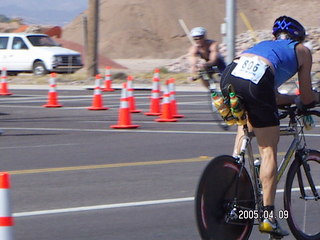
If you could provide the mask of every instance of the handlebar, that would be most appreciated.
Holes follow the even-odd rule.
[[[281,105],[283,106],[278,106],[279,109],[282,110],[279,116],[280,119],[283,119],[287,117],[288,115],[290,118],[290,119],[294,118],[297,116],[312,115],[320,117],[320,112],[319,110],[309,109],[302,111],[298,109],[296,105]],[[320,105],[320,104],[318,104],[314,107],[319,107]]]
[[[218,68],[216,66],[212,66],[211,69],[204,70],[200,70],[199,69],[198,74],[197,76],[193,76],[192,79],[193,81],[197,80],[201,78],[205,78],[203,79],[209,78],[209,74],[220,73]]]

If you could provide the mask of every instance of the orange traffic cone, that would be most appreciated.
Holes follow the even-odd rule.
[[[86,109],[91,110],[106,110],[110,108],[108,108],[103,106],[103,100],[101,92],[100,82],[101,76],[100,74],[97,74],[95,78],[95,86],[93,98],[92,102],[92,106]]]
[[[10,201],[10,191],[9,193],[10,187],[9,174],[5,172],[1,172],[3,173],[0,173],[0,239],[3,240],[13,240],[13,230],[14,220],[12,216],[11,206]]]
[[[156,68],[154,71],[153,79],[159,79],[158,90],[159,90],[160,98],[161,100],[163,97],[163,92],[161,91],[160,76],[160,69]]]
[[[175,97],[176,92],[175,91],[175,80],[174,78],[170,78],[168,81],[168,85],[170,100],[171,108],[173,117],[178,118],[182,118],[186,116],[179,114],[178,113],[178,109]]]
[[[105,73],[105,86],[102,90],[103,92],[107,92],[114,91],[114,89],[110,86],[112,85],[111,74],[111,68],[112,67],[108,66],[104,69],[106,70]]]
[[[122,87],[121,97],[120,101],[119,116],[118,123],[117,125],[113,125],[109,126],[112,128],[119,129],[136,128],[140,126],[139,125],[135,125],[131,123],[131,117],[130,113],[128,96],[127,89],[127,85],[125,82]]]
[[[131,113],[139,113],[142,111],[137,109],[136,109],[134,93],[133,82],[133,78],[132,76],[128,76],[127,81],[127,90],[128,94],[129,108]]]
[[[159,77],[155,74],[153,78],[153,85],[151,95],[150,108],[150,112],[144,113],[145,115],[150,116],[157,116],[161,115],[160,106],[160,90],[159,85],[160,85],[159,81],[160,81]]]
[[[11,91],[10,93],[8,89],[7,78],[7,70],[4,66],[4,68],[2,68],[1,75],[1,84],[0,95],[12,95]]]
[[[43,107],[52,108],[62,107],[63,106],[59,104],[57,99],[58,95],[56,89],[56,82],[55,77],[56,79],[56,73],[51,73],[51,76],[49,80],[50,84],[50,88],[48,94],[48,103],[44,105],[43,106]]]
[[[295,90],[295,95],[300,95],[299,82],[300,81],[296,81],[296,84],[295,84],[297,88]]]
[[[169,98],[169,93],[167,89],[165,89],[164,92],[162,106],[162,113],[160,117],[160,118],[154,120],[154,121],[161,122],[175,122],[178,120],[173,118],[172,113],[171,106]]]

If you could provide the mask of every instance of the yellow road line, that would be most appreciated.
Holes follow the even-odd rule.
[[[38,173],[61,172],[69,171],[90,170],[96,169],[119,168],[124,167],[145,166],[158,165],[171,164],[184,163],[205,162],[210,160],[214,157],[206,156],[199,156],[198,158],[182,159],[167,160],[151,161],[142,162],[122,163],[101,164],[99,165],[89,165],[77,166],[67,167],[47,168],[35,169],[17,170],[9,171],[7,172],[11,175],[15,175],[30,174]],[[278,153],[278,156],[282,156],[286,153]],[[259,154],[254,154],[254,158],[259,157]]]
[[[213,158],[206,156],[201,156],[198,158],[183,159],[169,160],[151,161],[145,162],[121,163],[104,164],[98,165],[89,165],[79,166],[67,167],[49,168],[35,169],[21,170],[9,171],[7,172],[12,175],[29,174],[38,173],[59,172],[69,171],[86,170],[98,169],[113,168],[127,167],[138,166],[161,165],[164,164],[185,163],[200,162],[208,161]]]

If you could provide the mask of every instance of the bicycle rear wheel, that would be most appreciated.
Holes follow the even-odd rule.
[[[251,180],[245,168],[242,169],[241,175],[239,178],[240,166],[233,157],[224,155],[214,158],[205,169],[201,177],[196,193],[195,204],[196,218],[199,232],[203,240],[217,240],[226,239],[230,240],[237,239],[241,240],[249,238],[252,228],[254,219],[235,220],[231,223],[227,223],[225,218],[235,197],[237,198],[237,202],[240,207],[251,211],[255,209],[254,198],[254,193]],[[236,188],[237,178],[239,181],[238,190],[236,195]]]
[[[306,165],[304,166],[301,160],[295,159],[288,172],[285,186],[284,205],[285,208],[288,212],[288,216],[287,221],[291,231],[297,240],[320,240],[320,234],[319,222],[320,214],[320,202],[319,195],[317,198],[312,190],[306,175],[309,170],[310,172],[317,192],[320,193],[320,152],[311,150],[306,158]]]

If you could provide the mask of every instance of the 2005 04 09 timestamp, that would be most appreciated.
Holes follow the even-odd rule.
[[[268,218],[269,218],[288,219],[288,211],[286,210],[280,210],[275,213],[276,212],[271,212],[265,211],[261,212],[261,217],[265,219]],[[242,220],[249,219],[259,219],[260,217],[259,211],[257,210],[239,210],[238,213],[238,218]]]

